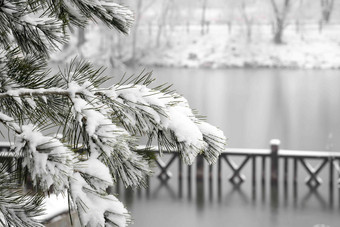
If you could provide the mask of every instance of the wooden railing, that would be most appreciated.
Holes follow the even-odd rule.
[[[278,186],[280,177],[282,174],[279,174],[279,160],[283,159],[283,184],[287,184],[288,180],[289,160],[293,160],[293,182],[297,184],[297,176],[299,164],[305,169],[308,175],[305,181],[307,186],[312,188],[316,188],[322,183],[322,179],[318,175],[328,164],[329,168],[329,184],[334,185],[334,171],[340,176],[340,169],[339,165],[340,159],[340,152],[318,151],[284,150],[279,150],[279,141],[273,139],[270,144],[270,149],[250,149],[228,148],[219,157],[217,165],[217,179],[222,180],[222,162],[225,161],[233,174],[229,178],[230,182],[235,185],[240,185],[245,181],[245,177],[241,171],[251,161],[252,176],[251,179],[253,184],[257,183],[256,170],[257,160],[261,158],[261,183],[263,184],[266,180],[266,162],[270,160],[270,183],[274,186]],[[180,154],[177,152],[167,152],[162,155],[172,155],[166,164],[158,154],[156,157],[156,163],[160,171],[158,176],[162,181],[169,180],[172,175],[169,170],[170,167],[174,162],[176,158],[180,160]],[[204,165],[202,162],[201,157],[198,157],[197,163],[196,180],[204,177],[204,172],[200,170]],[[159,153],[158,148],[145,149],[140,147],[138,151]],[[316,166],[311,165],[308,161],[309,159],[320,160],[320,164]],[[237,156],[243,157],[243,161],[239,164],[235,163],[232,158]],[[178,169],[179,178],[182,178],[182,162],[179,160]],[[212,177],[212,172],[213,166],[209,164],[209,178]],[[191,178],[191,166],[188,166],[188,177]],[[337,178],[337,182],[339,185],[339,176]]]
[[[213,192],[213,178],[217,180],[218,197],[220,198],[222,194],[222,182],[227,176],[229,181],[234,187],[234,189],[240,191],[240,186],[245,182],[246,178],[242,172],[248,165],[248,173],[250,168],[250,178],[252,190],[252,198],[255,199],[256,195],[258,181],[260,181],[262,198],[265,196],[267,181],[270,183],[270,199],[272,206],[278,206],[279,196],[279,188],[282,188],[284,199],[287,200],[288,196],[288,185],[290,181],[293,188],[293,199],[297,200],[298,185],[304,179],[298,179],[299,176],[304,176],[305,184],[309,191],[308,196],[314,194],[320,196],[317,189],[323,182],[320,176],[321,170],[324,178],[329,180],[328,185],[329,206],[332,207],[334,198],[334,188],[340,189],[340,152],[318,151],[284,150],[279,147],[280,143],[276,140],[272,140],[268,149],[250,149],[228,148],[221,154],[216,165],[209,165],[207,171],[204,171],[205,162],[202,156],[197,157],[196,164],[196,171],[192,170],[193,166],[188,166],[186,173],[187,177],[188,195],[190,198],[192,185],[192,178],[196,176],[196,186],[201,188],[203,179],[208,179],[209,191],[209,197],[211,197]],[[138,151],[151,152],[157,153],[156,158],[156,163],[159,170],[158,178],[160,179],[161,183],[166,185],[171,176],[170,168],[177,160],[179,195],[181,197],[184,171],[179,152],[164,153],[162,157],[156,147],[148,150],[141,148]],[[168,154],[167,162],[163,161]],[[196,172],[195,176],[192,175]]]
[[[229,176],[229,180],[233,185],[238,186],[242,184],[246,179],[242,171],[247,164],[251,162],[251,183],[254,189],[258,181],[257,170],[257,164],[259,159],[261,160],[260,171],[261,171],[260,178],[261,184],[264,185],[267,180],[266,162],[270,161],[270,183],[272,191],[276,191],[280,183],[283,182],[284,187],[287,187],[288,180],[288,172],[291,168],[289,166],[289,160],[293,160],[293,184],[297,184],[298,180],[298,168],[301,167],[305,170],[307,176],[305,180],[306,185],[314,190],[322,184],[322,180],[319,174],[328,165],[329,173],[329,185],[332,189],[335,183],[340,185],[340,152],[316,151],[283,150],[279,149],[279,140],[271,140],[269,149],[250,149],[228,148],[220,155],[217,165],[217,178],[219,186],[223,176],[222,163],[225,162],[229,168],[229,172],[231,172],[231,176]],[[178,178],[181,184],[183,177],[183,165],[180,157],[180,153],[175,151],[171,152],[164,152],[161,156],[157,147],[152,147],[147,149],[144,147],[138,147],[137,152],[149,152],[156,153],[156,157],[155,161],[160,171],[158,177],[162,182],[166,182],[172,177],[172,173],[168,171],[177,158],[178,164]],[[20,159],[10,152],[8,143],[0,143],[0,156],[4,161],[13,162]],[[205,176],[204,171],[204,161],[203,157],[199,156],[196,162],[196,180],[203,180]],[[213,178],[213,169],[215,165],[209,165],[207,178],[211,181]],[[192,175],[192,166],[188,166],[187,175],[189,182],[191,182]],[[233,157],[238,157],[243,158],[240,164],[236,164]],[[314,166],[310,163],[311,159],[321,161],[318,165]],[[161,157],[167,155],[171,156],[165,163]],[[283,163],[283,173],[280,172],[280,163]]]

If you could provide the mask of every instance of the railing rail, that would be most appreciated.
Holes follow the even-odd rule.
[[[340,169],[340,152],[334,151],[313,151],[291,150],[283,150],[279,149],[280,142],[277,140],[271,140],[269,149],[228,148],[222,152],[218,160],[217,167],[217,178],[220,182],[222,178],[222,162],[224,161],[230,169],[232,174],[229,178],[230,182],[235,185],[241,185],[246,179],[242,172],[244,167],[251,162],[251,175],[252,185],[255,186],[257,180],[256,167],[257,159],[261,159],[261,183],[264,184],[266,180],[266,162],[270,159],[270,184],[272,188],[277,188],[279,183],[280,176],[283,176],[283,183],[287,184],[288,180],[289,160],[293,160],[293,183],[296,184],[298,180],[297,177],[298,166],[302,166],[307,174],[305,181],[306,185],[314,189],[321,185],[322,181],[318,174],[328,165],[329,167],[329,184],[333,186],[335,175],[337,178],[337,182],[339,185]],[[175,150],[171,152],[165,152],[160,156],[158,147],[151,147],[139,146],[135,151],[142,152],[152,152],[158,154],[155,161],[160,171],[158,178],[164,182],[169,180],[172,176],[169,170],[172,164],[178,159],[178,178],[181,180],[183,176],[183,167],[180,158],[180,153]],[[9,161],[20,158],[10,151],[10,144],[5,142],[0,142],[0,157]],[[196,179],[200,180],[204,178],[204,162],[202,157],[197,157],[197,164]],[[236,164],[233,158],[234,156],[244,157],[240,164]],[[307,159],[312,159],[321,161],[317,166],[313,166]],[[162,155],[172,155],[167,163],[162,160]],[[209,165],[209,179],[213,179],[213,167]],[[279,162],[283,159],[283,174],[280,174]],[[191,179],[192,171],[192,166],[188,166],[188,178]],[[334,170],[338,174],[334,175]]]

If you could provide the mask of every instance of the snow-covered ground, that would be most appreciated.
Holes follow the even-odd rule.
[[[233,25],[230,33],[227,25],[211,25],[208,34],[200,35],[200,26],[191,26],[188,33],[186,26],[178,26],[173,29],[167,28],[166,32],[161,38],[161,45],[156,48],[157,27],[153,27],[150,31],[147,27],[140,27],[137,39],[137,58],[140,64],[146,66],[202,67],[209,68],[242,67],[273,67],[296,68],[340,68],[340,25],[328,25],[320,33],[316,24],[297,27],[293,24],[287,27],[283,35],[284,44],[276,45],[272,42],[273,37],[271,25],[253,25],[252,30],[252,40],[248,42],[246,36],[246,27],[241,25]],[[117,32],[104,30],[97,26],[92,25],[87,30],[85,43],[78,52],[73,48],[66,49],[62,55],[51,57],[57,61],[69,59],[77,55],[87,58],[96,63],[104,65],[110,64],[114,65],[118,62],[127,62],[132,56],[132,36],[119,36],[114,34]],[[70,44],[75,46],[78,40],[74,35]]]
[[[184,67],[205,67],[212,68],[235,67],[273,67],[296,68],[340,68],[340,26],[331,26],[327,28],[321,33],[319,33],[317,26],[306,26],[303,31],[297,32],[293,26],[286,28],[283,39],[285,44],[279,45],[275,45],[272,40],[272,34],[269,26],[254,26],[251,42],[247,42],[245,34],[245,28],[241,27],[235,27],[229,34],[227,26],[213,26],[208,34],[202,36],[196,32],[196,35],[181,35],[174,33],[171,38],[173,40],[171,46],[156,50],[146,54],[141,60],[141,64],[146,65],[175,66]]]

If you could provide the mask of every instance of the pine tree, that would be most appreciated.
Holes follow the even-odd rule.
[[[119,179],[127,186],[143,186],[145,176],[151,173],[148,158],[136,150],[136,138],[142,136],[149,137],[148,147],[156,139],[161,152],[174,150],[180,153],[184,163],[191,164],[197,155],[202,154],[210,164],[216,161],[225,144],[225,138],[221,131],[205,122],[195,115],[184,98],[169,89],[168,85],[152,87],[151,73],[143,73],[139,76],[123,77],[120,82],[109,87],[104,87],[103,83],[110,78],[105,76],[102,68],[96,68],[87,62],[76,59],[54,74],[48,67],[49,52],[57,50],[59,46],[67,42],[67,33],[70,27],[83,27],[90,21],[100,21],[122,33],[128,33],[133,21],[133,16],[130,10],[109,0],[0,0],[0,121],[10,136],[14,137],[9,155],[22,161],[19,165],[10,166],[11,172],[6,171],[10,164],[2,165],[0,172],[0,224],[4,226],[41,226],[34,217],[42,212],[41,206],[43,198],[50,193],[63,194],[70,199],[70,209],[77,210],[82,226],[126,226],[130,219],[129,213],[116,197],[106,192]],[[30,179],[35,189],[35,194],[24,194],[21,189],[22,183],[26,183],[25,179]],[[45,131],[52,128],[57,130],[60,136],[51,136]]]

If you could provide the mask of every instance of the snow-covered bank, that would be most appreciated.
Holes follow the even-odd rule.
[[[340,25],[327,25],[321,33],[318,29],[318,25],[313,25],[302,25],[298,28],[293,25],[289,25],[284,32],[283,39],[285,43],[281,45],[275,45],[272,40],[273,36],[270,25],[253,25],[252,30],[252,37],[249,43],[246,37],[246,27],[239,25],[234,25],[230,31],[227,25],[211,25],[208,33],[202,36],[199,26],[193,26],[189,29],[184,26],[178,26],[173,29],[168,29],[165,36],[161,37],[161,45],[156,48],[157,38],[157,27],[150,29],[141,27],[138,32],[136,57],[139,64],[145,66],[190,67],[218,68],[239,67],[295,68],[312,69],[340,69]],[[98,64],[116,66],[125,63],[131,63],[132,55],[132,42],[131,37],[117,37],[101,32],[100,26],[93,25],[86,30],[86,42],[76,51],[77,37],[73,35],[71,43],[74,46],[63,52],[64,56],[53,56],[52,60],[58,61],[70,59],[78,54]]]
[[[244,36],[242,28],[238,28],[233,31],[235,33],[228,34],[227,29],[222,26],[215,26],[208,35],[200,36],[200,35],[184,38],[181,36],[171,47],[164,47],[148,53],[140,61],[142,65],[189,67],[223,68],[232,67],[263,67],[274,68],[278,67],[287,68],[303,68],[308,69],[312,68],[319,69],[336,69],[340,68],[340,28],[328,28],[333,30],[329,30],[319,33],[316,27],[307,28],[303,33],[298,33],[292,28],[286,30],[284,38],[285,43],[281,45],[275,45],[272,41],[272,34],[268,31],[269,27],[259,26],[253,28],[253,36],[251,41],[247,42]]]

